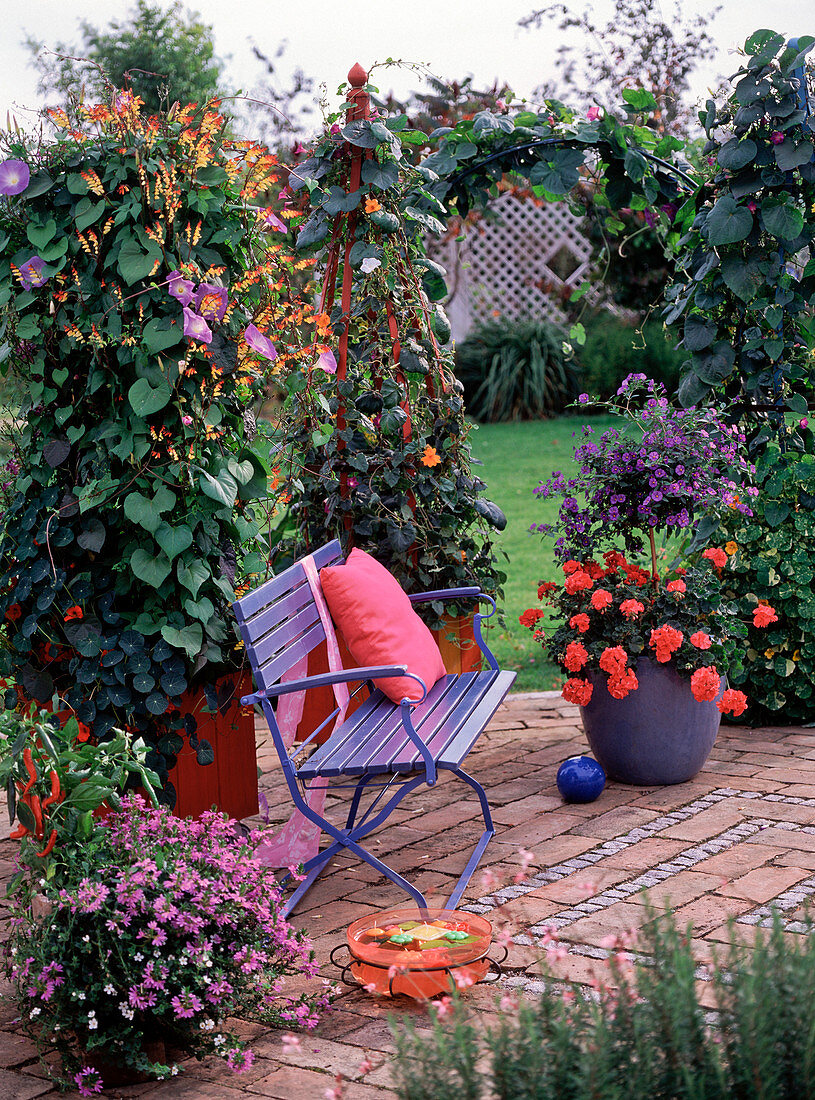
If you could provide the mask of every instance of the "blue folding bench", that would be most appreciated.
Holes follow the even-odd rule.
[[[233,604],[258,691],[241,699],[244,705],[261,703],[294,805],[328,834],[332,842],[304,865],[305,877],[285,904],[283,914],[289,914],[333,856],[346,847],[405,890],[423,909],[428,904],[419,890],[358,842],[384,822],[405,796],[420,785],[435,786],[439,770],[448,770],[474,789],[479,798],[485,827],[445,907],[454,909],[495,830],[484,788],[460,766],[515,681],[515,672],[501,671],[481,636],[480,622],[494,613],[496,604],[476,587],[411,595],[411,602],[451,599],[485,600],[493,606],[488,615],[475,614],[474,634],[489,667],[486,671],[444,675],[418,702],[392,703],[372,681],[406,673],[405,666],[353,668],[282,682],[280,678],[326,637],[303,565],[298,562]],[[371,693],[310,756],[303,751],[338,715],[338,708],[304,740],[287,750],[279,728],[272,701],[283,694],[346,681],[363,681]],[[322,777],[333,791],[339,787],[353,789],[346,825],[342,829],[314,811],[304,798],[304,784]],[[317,569],[343,562],[340,543],[334,540],[312,554]],[[371,803],[358,818],[363,794],[371,794]]]

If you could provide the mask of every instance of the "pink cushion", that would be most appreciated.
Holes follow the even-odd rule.
[[[408,597],[388,570],[367,553],[354,548],[344,565],[325,567],[320,572],[321,587],[335,624],[342,633],[352,658],[358,666],[404,665],[423,680],[428,689],[446,672],[440,651],[430,631],[414,610]],[[416,700],[422,697],[421,685],[405,676],[383,678],[376,681],[378,687],[395,703],[405,698]]]

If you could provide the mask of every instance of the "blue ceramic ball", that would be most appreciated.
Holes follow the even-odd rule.
[[[576,756],[565,760],[559,767],[556,778],[558,790],[567,803],[587,803],[596,799],[604,789],[606,778],[604,770],[596,760],[587,756]]]

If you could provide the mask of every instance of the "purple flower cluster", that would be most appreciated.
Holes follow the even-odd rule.
[[[263,829],[244,839],[237,834],[235,823],[212,812],[187,821],[172,817],[166,809],[154,810],[135,797],[127,799],[97,830],[91,861],[85,852],[77,860],[76,874],[63,870],[61,882],[48,892],[55,909],[49,921],[35,923],[18,916],[12,937],[11,974],[27,1019],[47,1041],[71,1030],[81,1038],[93,1030],[94,1045],[102,1043],[124,1056],[140,1051],[143,1034],[160,1029],[195,1050],[218,1053],[239,1073],[252,1063],[240,1040],[221,1028],[223,1018],[253,1012],[273,1022],[314,1027],[331,997],[328,989],[287,997],[282,994],[283,978],[290,973],[315,978],[318,969],[307,937],[293,929],[279,913],[280,893],[271,870],[254,858],[255,848],[269,838]],[[170,1067],[153,1066],[159,1075]]]
[[[558,471],[534,490],[542,498],[562,496],[558,525],[563,534],[556,545],[563,558],[594,552],[597,547],[622,534],[629,549],[637,549],[643,544],[639,533],[659,530],[669,532],[690,529],[703,514],[731,507],[751,515],[746,498],[756,490],[740,488],[752,469],[741,453],[745,437],[737,427],[726,424],[715,409],[676,409],[666,399],[663,388],[635,373],[623,381],[616,398],[603,406],[625,418],[624,426],[607,430],[595,441],[595,430],[589,426],[583,428],[583,442],[574,449],[579,475],[567,479]],[[534,525],[532,530],[551,534],[552,525]]]

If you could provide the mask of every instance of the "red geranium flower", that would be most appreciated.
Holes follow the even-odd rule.
[[[686,591],[686,583],[681,579],[675,579],[667,584],[667,591],[672,592],[676,592],[682,594]]]
[[[712,643],[708,634],[700,630],[691,635],[689,639],[692,645],[699,649],[706,650],[710,648]]]
[[[681,631],[666,624],[651,631],[650,644],[656,651],[657,662],[664,663],[670,661],[672,654],[681,646],[684,636]]]
[[[563,663],[568,671],[573,672],[579,671],[585,664],[588,658],[588,653],[585,647],[579,641],[573,641],[568,644],[565,653]]]
[[[572,559],[571,559],[563,564],[562,568],[564,573],[571,574],[581,569],[582,567],[580,563]]]
[[[601,655],[599,662],[600,668],[612,677],[621,676],[627,664],[628,658],[624,649],[620,646],[606,648]]]
[[[593,691],[593,685],[587,681],[579,678],[571,678],[563,685],[562,692],[562,696],[565,700],[581,706],[587,705],[591,698]]]
[[[584,633],[588,631],[590,625],[590,621],[588,615],[584,613],[580,613],[573,616],[569,621],[569,626],[573,629],[577,629],[580,633]]]
[[[545,611],[542,609],[527,609],[519,618],[519,623],[524,626],[533,629],[539,619],[545,615]]]
[[[697,701],[713,701],[720,691],[720,674],[714,666],[708,666],[697,670],[692,674],[691,681],[692,694]]]
[[[591,605],[595,610],[602,611],[612,603],[612,595],[607,590],[599,589],[592,594],[591,601]]]
[[[572,595],[579,591],[589,589],[593,587],[593,582],[587,573],[581,569],[570,574],[566,579],[564,583],[565,590],[568,594]]]
[[[774,609],[769,605],[765,603],[760,603],[753,611],[753,624],[757,627],[763,627],[769,625],[770,623],[778,621],[778,617]]]
[[[558,585],[553,582],[543,582],[538,588],[538,598],[541,599],[547,594],[557,589]]]
[[[716,568],[721,568],[727,564],[728,556],[724,550],[717,548],[708,548],[703,552],[702,557],[711,561]]]
[[[620,605],[620,610],[625,617],[630,620],[643,613],[645,609],[644,605],[639,601],[632,599],[625,599]]]
[[[747,706],[747,699],[743,692],[733,689],[727,689],[723,694],[720,700],[717,701],[717,708],[724,714],[729,712],[736,716],[741,715],[745,710]]]
[[[612,697],[618,699],[623,699],[632,691],[638,688],[638,680],[633,670],[627,667],[621,675],[610,677],[607,684],[607,690]]]

